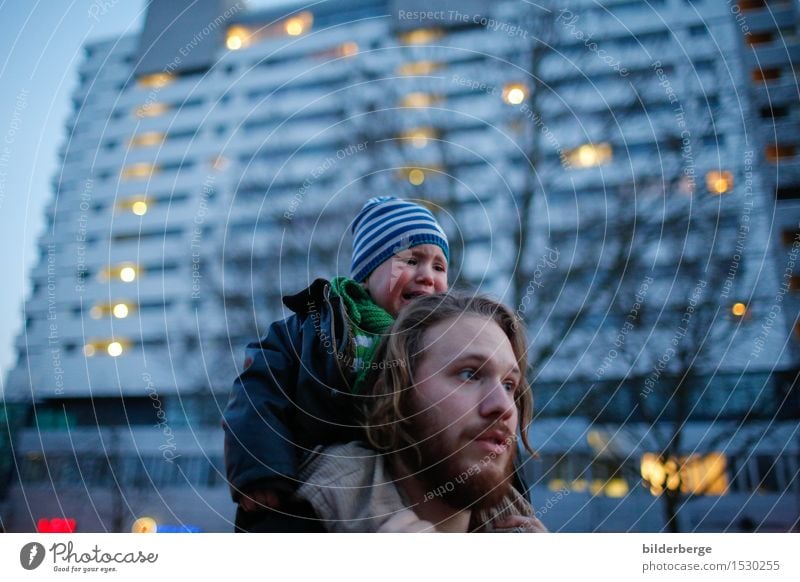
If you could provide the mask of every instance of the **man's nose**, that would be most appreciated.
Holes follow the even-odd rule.
[[[487,387],[487,392],[480,404],[479,409],[481,416],[488,417],[495,417],[505,421],[510,418],[514,412],[516,405],[513,396],[513,392],[509,391],[502,381],[497,380],[492,382],[491,386]]]

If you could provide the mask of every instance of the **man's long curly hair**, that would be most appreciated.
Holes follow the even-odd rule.
[[[392,453],[416,449],[416,443],[408,429],[413,411],[410,402],[415,381],[414,375],[424,354],[423,337],[426,331],[440,323],[466,316],[478,316],[494,322],[500,327],[509,340],[522,375],[515,397],[522,443],[533,454],[527,435],[533,412],[533,400],[531,390],[526,378],[527,366],[527,345],[521,321],[508,307],[487,297],[451,292],[426,296],[415,300],[403,310],[380,344],[373,359],[373,370],[367,382],[370,387],[366,395],[365,428],[369,443],[378,450]]]

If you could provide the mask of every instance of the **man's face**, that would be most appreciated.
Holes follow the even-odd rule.
[[[448,288],[447,275],[447,262],[441,247],[431,244],[424,244],[400,251],[385,261],[371,273],[364,284],[375,303],[396,317],[400,310],[411,302],[415,297],[446,292]]]
[[[415,371],[412,401],[412,434],[418,442],[422,464],[417,467],[413,451],[406,456],[429,492],[439,491],[447,503],[459,509],[470,507],[478,509],[495,505],[506,495],[511,484],[518,416],[514,398],[522,378],[511,344],[503,331],[495,322],[479,316],[469,315],[442,322],[426,331],[423,337],[423,356]]]

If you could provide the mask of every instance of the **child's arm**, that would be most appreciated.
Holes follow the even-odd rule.
[[[301,324],[295,315],[285,320],[273,323],[267,336],[259,342],[248,344],[246,351],[246,368],[234,383],[229,401],[223,416],[225,433],[225,459],[227,474],[234,501],[239,502],[244,492],[250,498],[241,506],[247,511],[247,504],[259,509],[259,502],[251,503],[255,498],[270,501],[267,491],[274,493],[273,488],[265,489],[264,484],[280,483],[282,489],[292,488],[291,480],[296,476],[297,459],[292,432],[289,425],[299,363]]]

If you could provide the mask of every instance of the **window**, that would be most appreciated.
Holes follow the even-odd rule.
[[[666,490],[680,490],[683,494],[706,495],[722,495],[728,492],[728,480],[726,456],[722,453],[694,454],[687,457],[681,457],[665,460],[653,453],[645,453],[641,460],[641,474],[653,495],[660,495]]]
[[[574,167],[581,168],[585,168],[608,164],[612,158],[612,149],[610,144],[605,143],[599,144],[584,144],[579,147],[569,151],[566,155],[568,162]]]
[[[143,179],[148,178],[160,172],[159,166],[149,163],[137,163],[124,167],[121,171],[121,179],[126,180]]]
[[[781,78],[782,72],[780,68],[773,68],[763,69],[759,68],[752,71],[752,80],[756,83],[773,81],[777,80]]]
[[[769,43],[773,41],[775,36],[770,32],[760,32],[758,33],[752,33],[745,36],[747,44],[751,46]]]
[[[154,117],[159,116],[169,111],[170,107],[167,103],[151,102],[140,106],[134,109],[134,115],[139,118]]]
[[[779,200],[791,200],[800,199],[800,185],[788,185],[790,186],[778,187],[776,190],[776,198]]]
[[[796,241],[800,241],[800,229],[784,229],[782,232],[782,241],[785,246],[790,246]]]
[[[429,44],[441,38],[444,34],[443,30],[438,28],[419,28],[407,32],[401,33],[398,37],[401,44],[410,45],[420,45]]]
[[[791,158],[796,156],[796,146],[793,144],[771,144],[765,147],[765,156],[768,162],[775,163],[782,159]]]
[[[779,106],[771,105],[760,108],[759,113],[760,117],[765,119],[770,118],[776,119],[786,117],[789,115],[789,110],[788,106]]]
[[[166,72],[161,72],[159,73],[149,74],[141,76],[137,79],[137,85],[142,88],[162,88],[174,82],[175,78],[173,74]]]
[[[733,190],[734,182],[733,174],[729,171],[718,170],[720,171],[709,171],[706,175],[706,185],[709,191],[713,194],[723,194]]]
[[[135,135],[130,139],[129,144],[132,148],[141,147],[149,147],[163,144],[165,137],[165,133],[163,132],[151,131],[153,132],[145,132]]]

